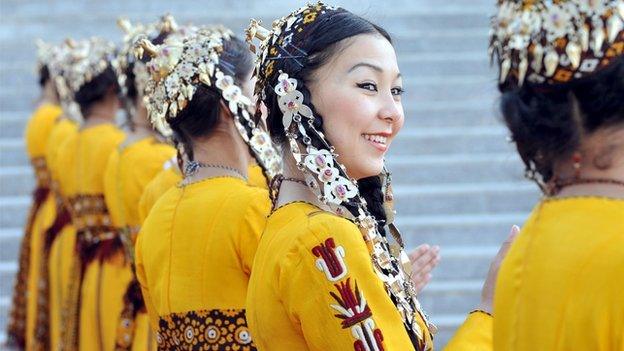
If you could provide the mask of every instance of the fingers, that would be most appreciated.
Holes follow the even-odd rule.
[[[419,274],[426,274],[431,272],[439,262],[440,260],[439,252],[439,248],[432,249],[428,253],[422,256],[412,263],[412,275]]]
[[[416,260],[422,255],[429,251],[430,247],[428,244],[420,244],[415,250],[408,254],[410,261],[414,262]]]
[[[439,246],[430,246],[426,244],[421,245],[410,254],[410,258],[412,266],[411,278],[414,284],[416,291],[419,292],[429,283],[432,278],[431,272],[440,261],[440,256],[439,254],[440,250]]]
[[[411,260],[412,266],[412,270],[417,272],[423,269],[428,265],[434,261],[439,260],[439,253],[440,249],[437,245],[432,247],[428,248],[428,250]]]
[[[424,274],[426,275],[418,275],[414,277],[412,277],[412,280],[414,284],[415,289],[417,293],[420,293],[423,289],[430,281],[433,275],[429,274]]]

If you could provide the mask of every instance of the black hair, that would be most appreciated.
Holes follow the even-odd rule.
[[[344,9],[340,8],[336,10],[329,10],[293,37],[292,44],[308,54],[301,65],[293,59],[278,59],[274,61],[273,74],[267,78],[263,91],[265,97],[264,101],[268,110],[267,123],[273,141],[278,144],[283,144],[285,139],[285,133],[282,121],[282,114],[278,104],[278,97],[273,90],[280,70],[289,74],[289,77],[298,80],[298,89],[303,95],[305,104],[311,108],[315,117],[313,123],[315,129],[323,132],[323,117],[317,113],[312,103],[311,94],[306,85],[315,71],[327,63],[341,51],[345,49],[345,40],[363,34],[379,35],[386,39],[392,44],[391,38],[387,31],[373,23]],[[385,234],[385,226],[387,219],[383,204],[384,199],[380,176],[373,176],[358,180],[358,187],[360,195],[366,202],[368,211],[375,217],[380,233]],[[312,145],[320,149],[327,148],[316,133],[308,130],[307,134],[312,138]],[[344,205],[352,212],[356,212],[358,208],[349,204]],[[307,123],[303,123],[304,128],[308,128]]]
[[[93,105],[94,104],[100,101],[110,93],[118,94],[120,90],[116,75],[113,69],[109,64],[105,70],[87,83],[82,85],[78,91],[74,95],[74,99],[79,106],[83,117],[87,118]]]
[[[624,124],[624,55],[606,67],[586,77],[562,84],[547,87],[527,83],[520,88],[503,84],[498,87],[502,94],[500,104],[501,113],[519,153],[526,167],[526,176],[536,181],[542,187],[550,181],[555,180],[554,167],[556,162],[571,157],[581,145],[585,137],[600,129]]]
[[[46,65],[41,65],[38,70],[38,83],[42,89],[51,78],[48,66]]]
[[[167,122],[173,131],[173,138],[178,150],[178,161],[182,162],[184,155],[189,161],[193,161],[192,139],[209,135],[218,121],[221,110],[221,103],[223,99],[219,90],[213,85],[211,87],[201,84],[196,87],[192,100],[173,118],[167,118]],[[224,74],[232,76],[239,87],[243,85],[253,69],[253,57],[246,44],[235,36],[223,41],[223,50],[219,55],[219,68]]]

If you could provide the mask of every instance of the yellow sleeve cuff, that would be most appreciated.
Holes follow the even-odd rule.
[[[493,343],[492,339],[493,335],[493,317],[485,312],[477,310],[470,313],[466,319],[449,342],[445,348],[446,351],[488,351],[493,350]]]

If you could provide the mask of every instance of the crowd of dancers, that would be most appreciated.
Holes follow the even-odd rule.
[[[9,345],[22,350],[337,350],[378,351],[433,350],[437,328],[417,299],[439,259],[437,247],[423,246],[408,254],[395,220],[391,176],[383,158],[405,122],[402,105],[403,81],[391,37],[383,28],[347,10],[320,2],[309,4],[267,25],[252,19],[242,38],[220,25],[179,25],[170,14],[146,24],[118,20],[123,35],[120,46],[99,38],[37,44],[41,102],[26,126],[26,145],[37,181],[21,247],[7,335]],[[500,112],[526,169],[526,175],[545,193],[521,228],[514,226],[492,263],[480,299],[446,346],[447,350],[624,350],[624,58],[624,0],[499,1],[491,23],[489,50],[499,75]]]

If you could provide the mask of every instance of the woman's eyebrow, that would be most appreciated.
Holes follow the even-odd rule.
[[[373,64],[368,63],[364,62],[360,62],[351,67],[348,71],[348,73],[349,73],[356,69],[360,67],[368,67],[378,72],[383,73],[383,69],[380,67]]]
[[[350,73],[354,70],[360,67],[367,67],[372,69],[380,73],[382,73],[384,72],[383,68],[380,67],[376,65],[364,62],[360,62],[351,67],[348,71],[348,73]],[[403,77],[402,76],[400,72],[399,72],[396,77],[397,78]]]

